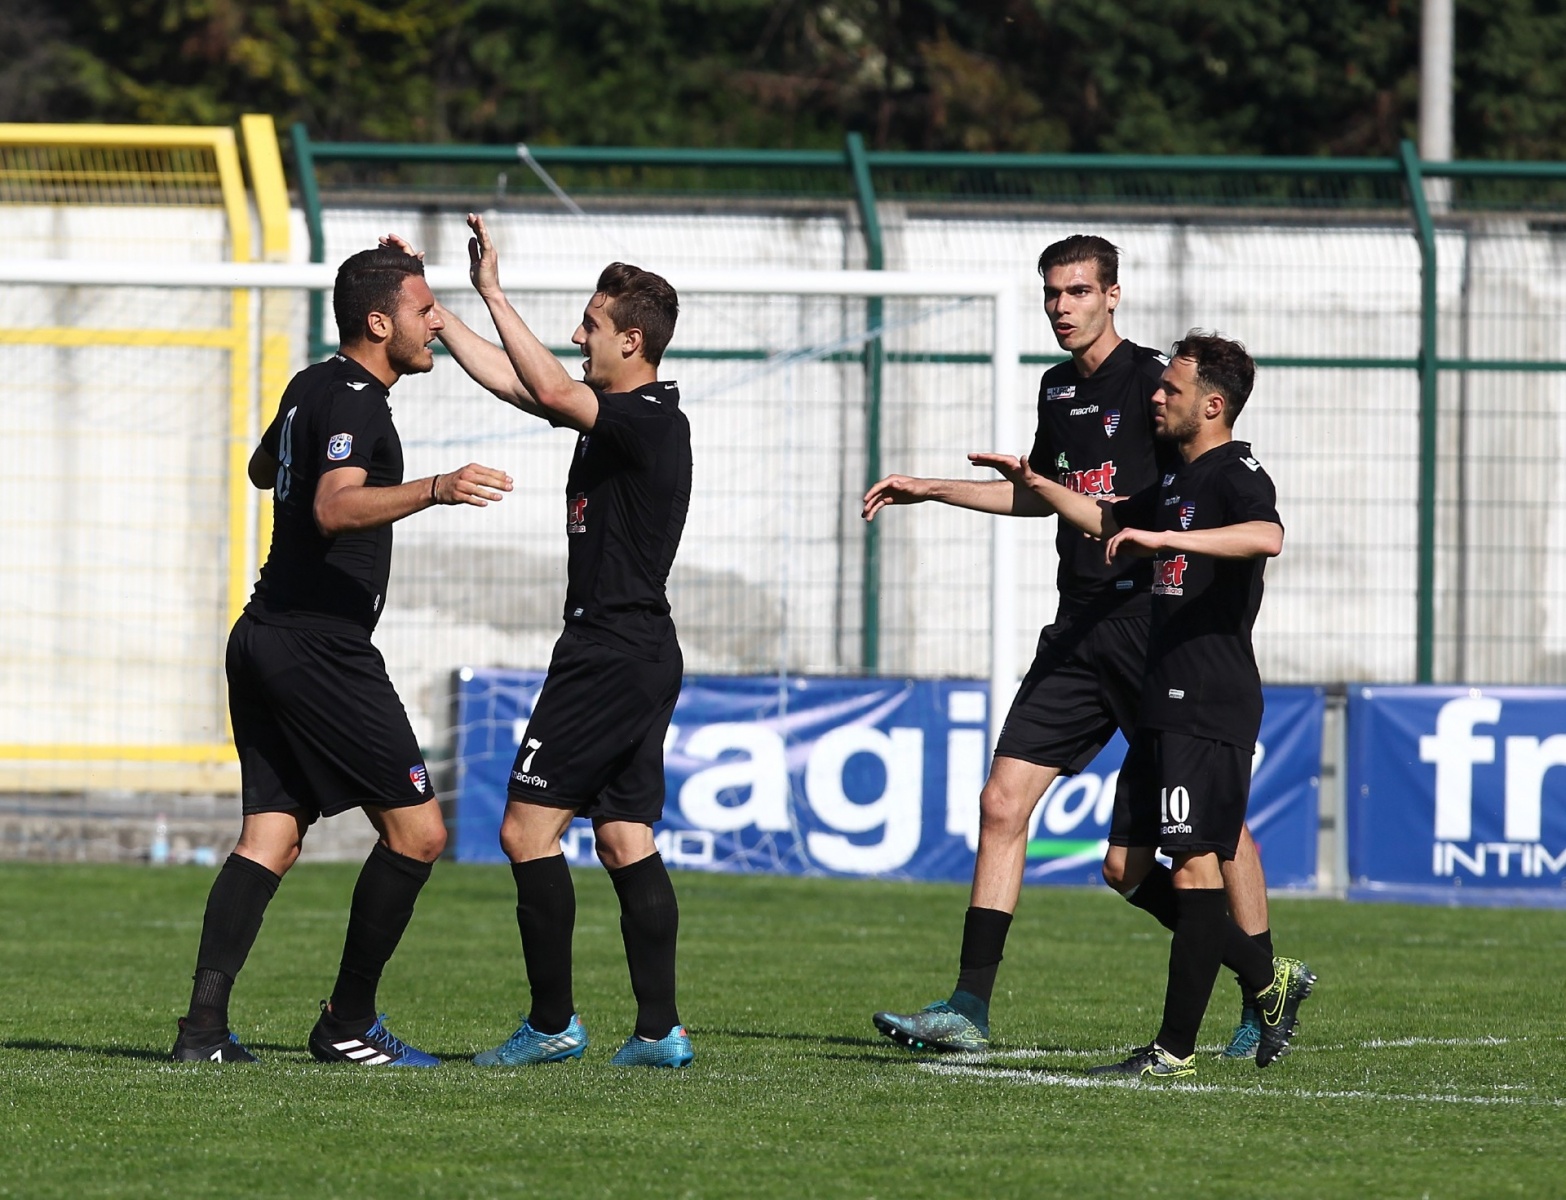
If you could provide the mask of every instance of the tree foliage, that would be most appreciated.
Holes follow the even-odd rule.
[[[780,146],[839,145],[844,129],[860,129],[874,146],[917,149],[1295,154],[1387,154],[1416,127],[1419,0],[1057,0],[477,0],[81,0],[53,11],[24,0],[0,0],[0,119],[226,123],[245,111],[268,111],[325,139]],[[1458,0],[1456,139],[1462,157],[1553,157],[1566,150],[1566,0]]]

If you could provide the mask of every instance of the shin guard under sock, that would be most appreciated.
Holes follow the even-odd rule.
[[[572,947],[576,906],[573,880],[563,854],[510,864],[517,891],[517,920],[531,996],[528,1023],[540,1033],[553,1034],[565,1030],[574,1012]]]
[[[1230,924],[1224,891],[1217,889],[1182,889],[1177,892],[1178,917],[1171,946],[1163,1022],[1156,1039],[1158,1045],[1176,1057],[1187,1058],[1194,1052],[1198,1032],[1220,968],[1226,921]]]
[[[231,853],[210,889],[204,916],[187,1026],[201,1030],[227,1030],[229,993],[256,940],[266,909],[282,878],[256,861]]]
[[[419,893],[430,876],[433,864],[399,854],[378,841],[363,865],[354,890],[339,974],[331,996],[331,1017],[337,1024],[358,1025],[376,1018],[376,992],[383,969],[394,952],[412,916]]]
[[[676,952],[679,916],[677,899],[662,857],[657,852],[631,865],[608,871],[621,904],[621,928],[633,990],[639,1006],[635,1034],[644,1038],[663,1039],[679,1022],[676,1004]]]
[[[978,1025],[987,1028],[989,1006],[999,965],[1003,959],[1003,950],[1013,915],[1000,910],[970,906],[966,911],[960,957],[960,967],[952,1002],[953,1006]]]

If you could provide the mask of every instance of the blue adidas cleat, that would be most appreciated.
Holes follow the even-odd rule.
[[[346,1062],[369,1066],[412,1067],[434,1067],[439,1065],[439,1059],[404,1042],[385,1028],[383,1013],[363,1032],[350,1032],[337,1024],[323,1005],[322,1014],[309,1035],[308,1049],[316,1060],[325,1063]]]
[[[668,1068],[681,1068],[691,1064],[694,1056],[690,1038],[684,1026],[678,1024],[664,1037],[655,1041],[649,1041],[634,1035],[615,1053],[610,1065],[627,1067],[642,1066]]]
[[[563,1031],[547,1034],[534,1029],[527,1020],[499,1047],[479,1053],[472,1061],[477,1066],[520,1066],[579,1059],[589,1043],[588,1035],[578,1015],[573,1013],[567,1026]]]

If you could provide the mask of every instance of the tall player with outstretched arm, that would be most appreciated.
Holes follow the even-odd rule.
[[[979,1050],[989,1045],[989,1003],[1023,878],[1031,814],[1054,779],[1082,771],[1119,728],[1129,737],[1136,721],[1146,656],[1151,568],[1145,560],[1106,564],[1100,545],[1063,522],[1057,532],[1059,612],[1040,635],[1037,652],[1008,713],[981,796],[979,836],[970,903],[965,917],[956,985],[949,998],[912,1013],[877,1012],[873,1023],[883,1034],[914,1050]],[[1120,338],[1113,317],[1120,300],[1118,248],[1099,236],[1076,235],[1046,247],[1037,263],[1053,334],[1071,359],[1046,371],[1040,383],[1037,430],[1029,457],[1037,469],[1080,494],[1104,499],[1130,495],[1157,481],[1174,460],[1154,439],[1152,399],[1165,364],[1161,354]],[[885,506],[934,501],[986,513],[1043,518],[1053,512],[1034,492],[1009,480],[922,479],[893,475],[876,483],[865,496],[864,517],[872,520]],[[1235,919],[1271,955],[1264,877],[1254,843],[1246,829],[1224,877]],[[1161,867],[1136,884],[1106,873],[1108,882],[1170,929],[1178,918],[1168,871]],[[1245,992],[1242,1018],[1226,1053],[1242,1058],[1254,1053],[1260,1033],[1251,997]]]
[[[1162,1023],[1154,1040],[1122,1061],[1094,1068],[1092,1073],[1167,1080],[1193,1074],[1197,1035],[1221,961],[1231,966],[1254,997],[1260,1028],[1255,1063],[1264,1068],[1287,1051],[1301,1002],[1310,995],[1316,977],[1297,959],[1273,958],[1235,924],[1227,910],[1222,864],[1233,859],[1241,838],[1264,699],[1250,635],[1262,600],[1264,563],[1282,550],[1284,531],[1276,509],[1275,487],[1247,444],[1233,440],[1232,428],[1251,393],[1256,367],[1243,345],[1194,330],[1176,345],[1153,398],[1155,433],[1179,452],[1171,470],[1131,496],[1113,503],[1081,494],[1033,471],[1028,460],[993,453],[969,456],[976,465],[990,466],[1097,542],[1106,563],[1140,561],[1152,569],[1151,624],[1140,714],[1117,785],[1105,875],[1133,888],[1161,872],[1170,876],[1175,916]],[[1172,872],[1154,860],[1160,848],[1173,862]]]

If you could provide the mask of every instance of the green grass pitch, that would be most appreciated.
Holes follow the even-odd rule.
[[[525,998],[510,876],[503,868],[439,866],[380,993],[393,1030],[450,1061],[432,1072],[315,1066],[303,1042],[334,973],[355,866],[303,866],[284,882],[236,992],[233,1025],[264,1063],[231,1069],[164,1062],[184,1000],[210,870],[10,865],[0,868],[0,1196],[934,1196],[1566,1196],[1566,1045],[1560,985],[1566,914],[1546,911],[1469,911],[1275,899],[1272,918],[1280,952],[1303,956],[1321,976],[1292,1055],[1266,1071],[1213,1056],[1238,1008],[1233,982],[1220,980],[1195,1080],[1164,1086],[1089,1082],[1082,1071],[1150,1038],[1159,1020],[1168,940],[1146,917],[1105,892],[1028,890],[1013,930],[993,1009],[996,1050],[985,1058],[916,1057],[877,1036],[868,1019],[874,1009],[915,1007],[946,994],[952,979],[966,889],[950,886],[677,874],[682,906],[681,1007],[698,1055],[685,1072],[611,1069],[607,1058],[631,1028],[632,1010],[612,889],[601,871],[578,873],[577,1001],[594,1041],[582,1062],[519,1070],[478,1070],[464,1058],[509,1034]]]

